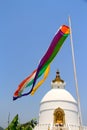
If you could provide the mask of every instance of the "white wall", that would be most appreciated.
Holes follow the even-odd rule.
[[[66,124],[69,124],[78,125],[78,113],[77,104],[72,102],[65,101],[61,100],[63,101],[49,101],[51,102],[47,101],[48,102],[42,102],[40,106],[39,120],[39,124],[49,124],[53,123],[53,114],[55,109],[59,107],[63,109],[65,113],[65,120]]]

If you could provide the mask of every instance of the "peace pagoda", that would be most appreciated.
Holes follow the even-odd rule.
[[[74,98],[66,89],[65,91],[65,87],[66,83],[61,79],[59,71],[57,71],[56,74],[56,76],[54,80],[52,80],[51,85],[51,90],[47,92],[43,98],[42,99],[40,103],[39,117],[39,121],[37,125],[34,129],[35,130],[87,130],[87,126],[85,129],[85,127],[81,127],[79,123],[79,117],[77,101]]]

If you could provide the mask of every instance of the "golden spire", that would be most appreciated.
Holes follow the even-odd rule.
[[[63,81],[60,76],[60,73],[57,69],[56,74],[56,76],[54,80],[52,81],[53,83],[57,82],[61,82],[64,83],[64,79]]]

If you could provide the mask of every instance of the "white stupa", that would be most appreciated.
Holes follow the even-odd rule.
[[[78,108],[77,103],[73,96],[66,90],[65,91],[65,87],[66,83],[61,79],[58,70],[56,73],[56,77],[51,83],[51,85],[52,89],[46,93],[44,97],[42,99],[40,103],[40,104],[39,121],[37,126],[36,126],[34,130],[61,130],[58,128],[62,127],[62,129],[66,130],[70,129],[71,130],[75,130],[79,129],[79,123]]]

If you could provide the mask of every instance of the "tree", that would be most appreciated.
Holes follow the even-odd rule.
[[[5,130],[33,130],[33,129],[37,124],[37,123],[36,119],[33,119],[26,123],[22,124],[19,123],[18,118],[18,113],[13,119],[9,125]]]
[[[32,119],[32,120],[24,124],[22,124],[19,126],[23,129],[21,130],[32,130],[37,124],[37,123],[36,119]]]
[[[6,129],[7,130],[17,130],[18,120],[18,113],[13,119],[9,125]]]

